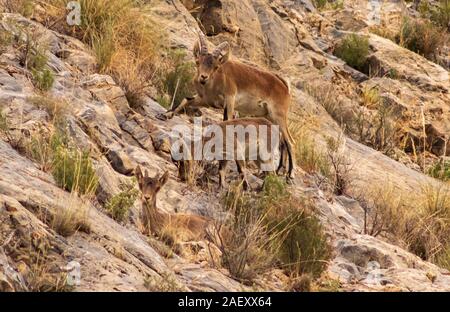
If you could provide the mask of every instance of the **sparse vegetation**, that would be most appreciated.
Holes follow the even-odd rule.
[[[144,286],[151,292],[175,292],[186,291],[185,287],[184,287],[176,280],[175,276],[169,273],[164,273],[159,276],[152,276],[148,275],[144,282]]]
[[[344,1],[342,0],[313,0],[313,3],[316,8],[320,10],[326,9],[330,9],[335,10],[340,9],[344,7]]]
[[[426,1],[421,1],[417,10],[421,13],[422,17],[430,19],[435,25],[442,27],[445,29],[450,30],[450,0],[440,0],[438,4],[435,6],[430,5],[430,3]]]
[[[89,212],[89,205],[91,204],[82,199],[77,194],[73,192],[70,196],[69,202],[62,203],[61,207],[57,207],[56,211],[52,215],[49,220],[51,228],[56,232],[64,237],[68,237],[74,234],[79,231],[90,233]]]
[[[397,37],[397,42],[404,47],[425,57],[431,60],[436,60],[436,56],[443,47],[446,40],[446,36],[443,32],[442,29],[437,27],[430,22],[425,20],[417,20],[404,17],[400,31]]]
[[[359,107],[353,108],[346,107],[338,92],[334,90],[333,85],[320,85],[312,83],[305,86],[305,90],[321,104],[331,117],[340,125],[344,132],[353,139],[382,152],[387,155],[391,155],[394,149],[397,145],[397,134],[400,126],[399,117],[394,107],[384,100],[376,87],[369,88],[365,86],[361,92],[361,102]]]
[[[448,246],[450,246],[450,209],[449,190],[448,186],[442,183],[424,185],[417,195],[403,194],[390,183],[379,186],[371,186],[367,188],[359,199],[366,212],[365,232],[373,236],[382,235],[397,239],[399,243],[405,245],[409,250],[423,259],[445,266],[450,261],[448,257]]]
[[[335,55],[343,60],[350,66],[358,70],[363,71],[366,63],[367,58],[369,54],[369,43],[368,38],[355,34],[350,34],[345,37],[338,45],[335,50]]]
[[[164,100],[163,96],[159,102],[162,106],[169,108],[170,106],[177,107],[185,97],[192,97],[195,93],[193,83],[193,78],[195,74],[195,64],[186,61],[186,51],[178,49],[177,50],[169,51],[167,58],[165,61],[167,67],[161,74],[161,80],[159,83],[159,88],[161,93],[169,95],[170,100]]]
[[[112,217],[114,219],[120,222],[122,222],[127,218],[129,210],[132,207],[138,196],[138,191],[135,185],[135,181],[128,183],[123,183],[119,186],[122,188],[121,192],[113,196],[107,203],[105,207],[106,209]]]
[[[291,275],[298,276],[309,274],[317,278],[326,267],[330,252],[330,248],[319,221],[313,215],[309,208],[308,200],[299,201],[290,194],[284,181],[278,177],[270,175],[265,178],[262,194],[254,195],[243,193],[240,185],[231,187],[225,199],[225,206],[230,209],[234,217],[230,225],[231,233],[228,240],[219,239],[218,246],[222,253],[222,264],[229,270],[231,275],[240,280],[251,280],[258,274],[274,266],[279,266]],[[303,203],[299,208],[299,202]]]
[[[309,173],[317,173],[321,175],[325,178],[330,177],[331,171],[331,167],[327,160],[327,156],[321,151],[319,149],[309,133],[309,129],[304,126],[298,126],[298,124],[290,124],[290,130],[297,143],[295,146],[295,158],[298,165],[304,170]]]
[[[32,31],[28,29],[22,29],[21,32],[23,32],[26,38],[24,42],[19,42],[19,46],[18,48],[21,53],[20,63],[28,70],[30,70],[35,87],[42,91],[46,91],[50,90],[54,82],[54,75],[51,69],[47,65],[48,59],[46,54],[48,49],[45,43],[40,42],[40,38],[38,33],[32,33]]]
[[[330,137],[326,138],[327,150],[327,160],[331,167],[332,174],[330,179],[334,194],[339,195],[344,195],[350,186],[351,182],[350,174],[352,169],[350,162],[345,152],[346,144],[345,139],[342,132],[337,138]]]
[[[141,105],[142,98],[151,82],[157,78],[157,71],[161,65],[160,52],[163,48],[164,28],[157,25],[152,20],[148,4],[140,1],[126,0],[83,0],[79,1],[81,8],[82,25],[69,27],[60,18],[65,12],[66,0],[46,0],[54,22],[52,26],[62,32],[70,33],[90,46],[96,55],[100,72],[112,75],[115,80],[125,91],[126,96],[132,107],[137,107]]]
[[[39,108],[47,112],[49,116],[51,121],[56,124],[60,123],[64,118],[66,114],[68,109],[68,105],[66,101],[49,96],[33,96],[27,98],[27,101]]]
[[[24,16],[25,17],[31,17],[34,11],[34,1],[32,0],[3,0],[1,3],[2,7],[0,7],[0,12],[6,11],[7,12],[16,12]]]
[[[406,241],[410,250],[422,258],[428,260],[435,262],[446,252],[446,248],[450,245],[450,193],[448,188],[445,184],[433,185],[430,184],[423,187],[421,192],[420,205],[416,208],[415,213],[407,222],[405,232]]]
[[[428,174],[433,177],[444,181],[450,181],[450,160],[440,159],[440,160],[432,165],[428,170]]]
[[[382,234],[391,233],[398,237],[401,236],[401,230],[405,225],[405,209],[402,196],[392,184],[388,183],[379,186],[375,186],[367,190],[359,197],[359,201],[363,208],[365,213],[364,220],[364,233],[375,237]]]
[[[41,129],[39,131],[32,134],[27,140],[25,144],[25,148],[27,156],[36,161],[37,161],[40,166],[40,169],[46,172],[50,171],[53,165],[54,155],[57,149],[66,145],[67,143],[67,138],[63,132],[59,130],[57,130],[52,133],[47,133]]]
[[[90,153],[87,151],[82,151],[77,148],[69,146],[59,146],[55,152],[53,161],[52,174],[58,186],[70,192],[76,192],[80,194],[94,194],[97,188],[98,182],[98,178],[90,157]]]

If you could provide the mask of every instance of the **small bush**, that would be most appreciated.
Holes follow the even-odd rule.
[[[28,157],[38,162],[42,171],[46,172],[50,171],[53,165],[54,155],[58,148],[63,147],[67,144],[67,139],[64,133],[58,130],[50,134],[40,131],[32,134],[25,144],[26,153]]]
[[[231,276],[241,281],[246,282],[250,281],[268,269],[273,264],[275,252],[275,238],[271,236],[264,224],[264,218],[255,207],[255,199],[248,195],[242,192],[242,186],[239,185],[230,187],[230,192],[227,194],[225,202],[226,209],[230,210],[234,217],[226,226],[229,228],[229,235],[226,237],[221,236],[222,225],[217,226],[213,240],[220,250],[222,255],[221,259],[223,267],[227,268]]]
[[[308,274],[315,278],[319,277],[326,267],[329,258],[331,254],[331,250],[319,220],[313,215],[308,206],[310,205],[307,201],[303,200],[303,207],[299,207],[299,199],[294,197],[286,190],[286,186],[280,178],[272,176],[268,176],[265,180],[261,199],[260,200],[261,209],[265,212],[265,221],[268,226],[268,230],[271,235],[279,239],[277,248],[276,259],[281,262],[284,270],[296,276]]]
[[[3,113],[0,110],[0,131],[6,133],[9,129],[7,120]]]
[[[65,15],[66,7],[66,1],[60,0],[55,0],[49,8],[56,5],[57,9],[50,13],[56,28],[61,32],[70,33],[90,46],[96,55],[100,72],[112,75],[115,80],[125,91],[126,96],[132,107],[138,107],[141,103],[141,99],[150,83],[158,78],[158,68],[161,67],[160,52],[163,48],[164,28],[156,25],[151,16],[150,5],[144,1],[124,0],[80,0],[82,22],[80,26],[69,27],[59,18]]]
[[[186,291],[186,288],[178,282],[173,274],[164,273],[159,276],[155,277],[148,275],[144,282],[144,285],[149,291],[154,292],[175,292]]]
[[[342,9],[344,6],[344,1],[342,0],[313,0],[313,3],[316,8],[320,10],[322,10],[328,8],[335,10],[340,9]]]
[[[450,245],[450,191],[447,185],[440,183],[426,185],[416,194],[403,194],[391,184],[376,186],[370,185],[363,189],[358,199],[366,212],[365,221],[365,233],[375,236],[385,234],[390,239],[395,238],[413,253],[425,260],[447,267],[448,263],[448,249]]]
[[[90,234],[90,226],[88,212],[89,214],[89,203],[82,202],[84,201],[78,197],[76,193],[72,193],[68,202],[64,203],[63,207],[58,207],[55,212],[51,217],[50,221],[50,225],[53,230],[64,237],[68,237],[74,234],[78,231],[82,231]]]
[[[81,151],[76,148],[68,146],[61,146],[56,149],[54,156],[52,168],[52,174],[58,186],[70,192],[76,192],[80,194],[84,194],[91,195],[95,193],[98,185],[98,178],[92,164],[90,157],[90,153],[87,151]]]
[[[418,10],[420,12],[422,17],[430,19],[435,25],[442,27],[446,29],[450,30],[450,0],[440,0],[437,6],[432,6],[426,1],[421,1]]]
[[[333,187],[333,192],[337,195],[342,195],[346,193],[351,184],[351,179],[350,174],[352,169],[350,165],[348,157],[346,156],[345,149],[346,145],[344,137],[342,133],[336,138],[330,137],[326,138],[327,148],[327,162],[331,165],[332,171],[331,179],[330,180]]]
[[[7,50],[8,46],[12,44],[13,40],[13,39],[12,35],[8,32],[0,28],[0,53],[4,53]]]
[[[415,214],[410,217],[405,229],[405,238],[410,250],[417,255],[424,259],[435,262],[442,253],[446,252],[446,248],[450,243],[450,191],[446,185],[441,184],[439,185],[426,185],[422,190],[422,194],[419,202],[419,206],[415,209]]]
[[[432,166],[428,171],[429,175],[435,178],[445,181],[450,181],[450,160],[447,160],[441,159]]]
[[[34,33],[30,33],[30,29],[25,31],[26,38],[25,42],[19,46],[19,51],[21,51],[21,58],[20,62],[25,68],[31,71],[33,82],[36,87],[42,91],[48,91],[53,86],[54,80],[54,76],[53,72],[49,69],[47,65],[48,59],[46,55],[47,51],[47,47],[41,43],[38,34]]]
[[[320,174],[325,177],[329,177],[331,173],[331,168],[328,162],[327,157],[324,153],[317,148],[316,144],[312,138],[308,133],[308,129],[294,125],[291,125],[290,130],[297,143],[296,142],[295,149],[295,158],[298,165],[309,174],[316,173]]]
[[[4,0],[0,2],[1,6],[0,9],[0,13],[1,12],[5,11],[10,13],[15,12],[20,14],[28,18],[33,14],[34,10],[34,1],[32,0]]]
[[[331,251],[318,219],[307,208],[308,203],[292,196],[287,189],[286,182],[277,176],[269,175],[264,182],[263,190],[260,194],[252,196],[243,192],[240,187],[231,187],[225,199],[225,205],[234,214],[234,219],[229,226],[231,233],[228,240],[219,240],[218,246],[222,253],[222,263],[234,277],[239,279],[250,280],[259,274],[274,266],[279,266],[290,275],[299,276],[303,274],[309,274],[317,278],[326,267]]]
[[[398,36],[397,42],[404,47],[425,57],[431,60],[436,60],[436,56],[445,45],[445,34],[443,34],[442,29],[438,28],[428,21],[416,20],[407,18],[403,19],[401,29]]]
[[[436,257],[436,264],[445,269],[450,270],[450,244],[444,247],[444,248]]]
[[[376,185],[364,190],[363,194],[359,195],[359,201],[365,212],[364,221],[364,233],[375,237],[379,235],[389,233],[398,237],[402,237],[402,230],[405,226],[406,216],[405,208],[403,204],[403,197],[393,185],[388,183],[384,183],[381,185]]]
[[[113,196],[107,203],[105,207],[115,221],[123,222],[126,218],[128,216],[129,210],[133,205],[137,198],[139,193],[135,186],[135,183],[123,183],[119,186],[122,190],[121,192]]]
[[[26,98],[28,99],[26,100],[40,109],[46,111],[53,122],[57,124],[61,122],[64,118],[67,112],[68,107],[68,103],[66,101],[47,96],[34,96]]]
[[[47,91],[51,89],[53,85],[54,81],[54,77],[53,72],[49,69],[45,69],[41,71],[32,70],[33,79],[35,83],[35,86],[42,91]]]
[[[345,37],[335,49],[335,55],[343,60],[350,66],[358,70],[362,71],[366,63],[367,58],[369,54],[369,43],[368,38],[354,34],[350,34]]]
[[[175,107],[179,105],[184,98],[193,96],[195,92],[193,84],[193,78],[195,75],[195,64],[186,61],[186,53],[184,50],[178,49],[169,52],[166,62],[168,69],[162,73],[162,85],[160,88],[163,93],[167,93],[170,97],[170,103],[162,103],[169,107],[171,106]]]

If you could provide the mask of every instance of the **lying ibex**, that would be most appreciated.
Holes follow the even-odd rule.
[[[142,222],[144,226],[146,234],[152,234],[161,236],[166,227],[171,226],[177,229],[177,232],[180,239],[186,241],[194,241],[206,238],[207,234],[207,228],[212,224],[212,220],[198,215],[178,214],[174,214],[158,211],[156,204],[156,198],[158,193],[167,182],[170,174],[166,171],[161,177],[158,175],[154,178],[149,177],[146,170],[144,176],[139,165],[135,170],[135,172],[142,195],[143,207],[141,217]]]
[[[193,49],[197,65],[197,74],[194,81],[197,94],[194,98],[185,98],[180,105],[173,110],[165,113],[165,118],[171,118],[186,107],[211,107],[224,109],[224,120],[232,120],[235,110],[243,116],[265,117],[279,126],[283,139],[283,146],[287,149],[289,160],[288,178],[292,177],[292,173],[294,164],[292,152],[292,146],[293,140],[289,132],[287,118],[290,102],[290,90],[289,83],[279,76],[235,60],[230,60],[230,45],[226,42],[221,43],[213,52],[209,54],[205,38],[199,32],[199,40]],[[279,170],[285,164],[281,160]]]
[[[219,183],[221,187],[225,186],[226,171],[228,162],[233,160],[235,161],[245,189],[248,188],[246,169],[246,163],[251,160],[256,162],[259,168],[267,173],[274,170],[275,150],[279,150],[280,133],[271,122],[264,118],[255,118],[242,118],[225,121],[214,125],[221,135],[222,139],[222,146],[215,146],[215,149],[221,148],[217,153],[216,149],[213,156],[220,157],[219,162]],[[194,174],[195,161],[193,159],[196,142],[190,142],[191,145],[185,144],[183,148],[189,148],[191,158],[187,160],[183,160],[177,161],[179,170],[179,175],[182,180],[188,180],[190,175]],[[206,145],[217,137],[207,137],[202,137],[199,148],[203,151]]]

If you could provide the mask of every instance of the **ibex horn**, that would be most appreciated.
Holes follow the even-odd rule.
[[[200,53],[204,55],[208,53],[208,50],[206,41],[203,34],[200,32],[198,32],[200,47]]]
[[[229,43],[228,42],[224,42],[220,44],[219,44],[214,51],[213,54],[214,57],[219,58],[221,55],[222,57],[222,52],[229,47]]]

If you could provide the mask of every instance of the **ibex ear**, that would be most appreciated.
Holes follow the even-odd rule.
[[[141,189],[143,177],[142,171],[139,165],[135,168],[135,175],[137,179],[138,183]]]
[[[193,53],[195,58],[198,59],[201,53],[200,43],[198,40],[194,46]]]
[[[224,64],[225,63],[229,60],[231,52],[230,46],[228,42],[224,42],[217,46],[216,48],[213,53],[213,54],[217,59],[220,63],[220,64]]]
[[[169,177],[169,173],[167,170],[163,175],[163,176],[159,178],[160,187],[164,186],[168,181]]]

